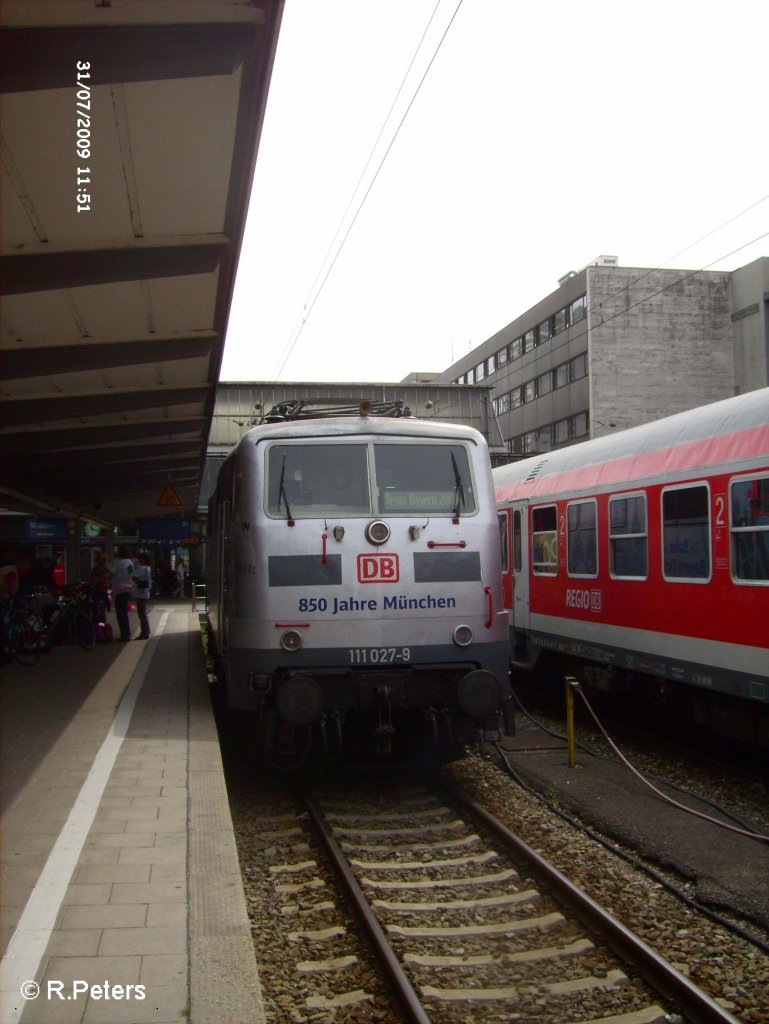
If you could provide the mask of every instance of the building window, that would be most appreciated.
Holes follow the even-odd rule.
[[[478,383],[484,379],[485,375],[485,363],[483,362],[475,367],[475,382]]]
[[[730,514],[732,575],[736,582],[769,585],[769,476],[735,480],[730,483]]]
[[[498,369],[507,364],[509,354],[509,350],[507,346],[498,351],[496,355],[496,363]]]
[[[552,323],[550,317],[540,323],[537,328],[538,338],[538,343],[541,344],[549,340],[553,336]]]
[[[536,390],[536,380],[532,380],[525,383],[524,388],[524,402],[530,402],[536,399],[537,395]]]
[[[535,335],[535,330],[531,329],[524,334],[524,352],[527,353],[533,350],[536,344]]]
[[[536,451],[536,431],[525,432],[523,436],[523,451],[526,453],[532,453]]]
[[[497,367],[496,354],[492,354],[486,361],[487,369],[487,374],[491,374],[496,372]]]
[[[532,570],[535,575],[556,575],[558,570],[557,519],[556,505],[532,509]]]
[[[554,333],[559,333],[565,329],[568,324],[567,319],[567,308],[562,308],[555,314],[554,321]]]
[[[645,494],[609,498],[609,532],[610,572],[613,577],[629,579],[645,579],[648,575],[648,548],[646,506],[646,498]]]
[[[569,438],[569,419],[563,419],[555,423],[554,428],[555,443],[558,444],[565,443]]]
[[[510,393],[511,403],[511,410],[520,407],[523,403],[523,390],[521,386],[514,388]]]
[[[497,400],[497,414],[500,415],[509,412],[510,406],[510,393],[508,392],[499,397]]]
[[[548,371],[537,378],[537,393],[540,397],[551,392],[553,388],[553,378],[552,371]]]
[[[664,490],[662,496],[663,540],[663,575],[667,581],[708,581],[710,577],[710,536],[709,489],[705,483],[692,486],[676,487]]]
[[[572,381],[579,381],[588,376],[588,353],[583,351],[583,354],[574,356],[569,365],[571,369],[570,377]]]
[[[596,502],[592,499],[586,501],[574,502],[567,506],[567,571],[570,576],[596,577],[598,572]]]
[[[509,443],[511,454],[524,454],[524,435],[517,435],[511,439]]]
[[[552,445],[552,440],[553,434],[552,425],[547,425],[537,430],[537,451],[547,451],[551,449]]]
[[[521,357],[523,350],[523,337],[518,337],[512,341],[510,348],[511,350],[511,356],[510,354],[511,361]]]
[[[587,312],[586,303],[586,296],[583,295],[570,304],[569,311],[569,322],[573,325],[585,317]]]
[[[571,437],[576,438],[585,437],[588,433],[588,416],[587,412],[582,412],[572,417],[571,424]]]
[[[554,372],[554,385],[556,389],[566,386],[569,382],[569,363],[564,363],[557,367]]]

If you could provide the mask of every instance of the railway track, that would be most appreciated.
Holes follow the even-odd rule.
[[[303,1014],[294,1012],[294,1020],[328,1019],[318,1015],[344,1009],[344,1019],[451,1024],[497,1021],[644,1024],[684,1021],[700,1024],[735,1024],[735,1018],[669,965],[484,810],[443,779],[425,784],[406,783],[341,791],[327,787],[297,796],[303,806],[268,824],[261,836],[269,846],[269,873],[282,918],[289,921],[288,941],[296,951],[295,972],[306,980]],[[336,904],[318,853],[322,846],[387,981],[373,982],[344,909]],[[394,1004],[389,1011],[381,1005],[389,998]]]

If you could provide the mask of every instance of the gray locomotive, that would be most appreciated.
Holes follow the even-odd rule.
[[[487,446],[481,434],[469,427],[412,418],[401,406],[315,409],[302,402],[276,407],[262,424],[247,432],[224,463],[209,510],[208,579],[210,633],[228,708],[253,714],[258,748],[283,760],[297,759],[310,750],[334,754],[352,749],[381,753],[402,749],[452,757],[489,727],[514,729],[509,697],[507,629],[501,586],[500,538]]]

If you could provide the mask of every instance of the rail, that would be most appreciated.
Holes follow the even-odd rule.
[[[319,806],[308,792],[301,790],[301,797],[332,861],[341,883],[346,891],[384,969],[393,986],[397,998],[405,1015],[402,1019],[409,1024],[430,1024],[430,1019],[393,951],[363,892],[353,874]]]
[[[534,876],[548,886],[556,899],[568,905],[584,923],[593,927],[621,957],[636,964],[655,990],[675,1002],[692,1024],[738,1024],[736,1018],[712,999],[706,993],[668,963],[649,946],[600,906],[481,806],[470,799],[444,776],[434,776],[431,781],[451,799],[490,831],[516,859],[528,862]]]

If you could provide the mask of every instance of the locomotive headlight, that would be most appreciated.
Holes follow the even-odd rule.
[[[366,539],[373,545],[380,546],[384,544],[389,540],[391,533],[390,528],[387,523],[381,520],[374,520],[367,524],[364,531]]]
[[[453,635],[454,642],[457,646],[464,647],[468,646],[473,641],[473,634],[471,628],[466,625],[460,625],[455,628]]]
[[[280,643],[284,650],[291,652],[299,650],[302,647],[303,639],[300,633],[294,630],[287,630],[280,636]]]

